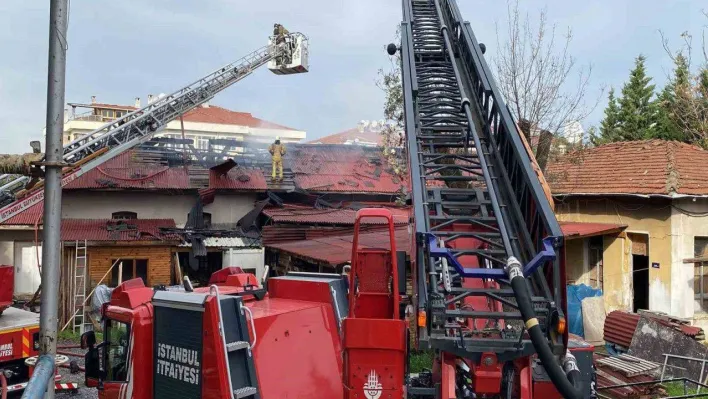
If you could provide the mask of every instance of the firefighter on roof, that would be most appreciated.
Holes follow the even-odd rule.
[[[276,137],[276,138],[274,143],[269,146],[269,151],[272,156],[272,181],[275,182],[276,180],[276,170],[278,171],[279,177],[279,181],[282,182],[283,180],[283,170],[282,157],[286,152],[285,146],[280,142],[280,136]]]

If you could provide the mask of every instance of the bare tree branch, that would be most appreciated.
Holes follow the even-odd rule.
[[[571,54],[572,32],[569,28],[562,37],[563,41],[558,43],[557,25],[548,23],[546,9],[540,10],[536,21],[532,23],[530,15],[526,14],[522,17],[518,0],[507,0],[506,38],[503,39],[497,24],[497,52],[494,61],[500,88],[528,140],[544,130],[556,135],[569,123],[583,120],[592,112],[599,102],[602,92],[598,94],[597,98],[589,107],[586,101],[593,66],[578,67],[576,58]],[[537,155],[548,153],[548,149],[533,148]],[[539,164],[545,164],[545,159],[539,159]],[[577,82],[571,77],[577,74]]]

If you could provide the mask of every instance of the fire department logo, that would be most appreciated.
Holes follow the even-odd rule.
[[[368,376],[368,381],[364,385],[364,394],[367,399],[379,399],[382,393],[382,385],[379,381],[379,377],[372,369]]]

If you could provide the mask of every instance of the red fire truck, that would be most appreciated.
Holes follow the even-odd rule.
[[[104,342],[97,344],[94,332],[86,332],[81,342],[89,349],[86,355],[86,385],[97,387],[101,399],[201,398],[208,399],[252,398],[263,399],[301,398],[326,399],[349,399],[416,398],[425,396],[407,396],[408,323],[402,314],[400,300],[405,295],[404,268],[399,266],[392,215],[386,209],[362,209],[357,214],[350,275],[310,273],[295,273],[268,279],[262,289],[255,277],[236,267],[224,269],[212,275],[209,287],[193,289],[186,281],[184,290],[176,292],[145,287],[140,279],[126,281],[113,291],[110,302],[104,305]],[[366,217],[387,218],[391,249],[357,249],[359,220]],[[519,386],[526,392],[521,398],[561,398],[550,382],[529,365],[520,376]],[[431,375],[440,385],[451,367],[466,367],[458,359],[443,358]],[[581,369],[586,370],[592,364],[582,364],[593,347],[572,342],[569,347],[578,357]],[[477,369],[472,377],[480,390],[494,376]],[[454,386],[442,389],[456,391]]]
[[[38,356],[39,344],[39,314],[10,306],[13,302],[14,270],[13,266],[0,265],[0,272],[0,393],[4,395],[25,389],[32,373],[34,362]],[[74,383],[62,384],[58,382],[62,377],[58,373],[55,378],[57,382],[55,386],[57,390],[76,390],[79,386]]]

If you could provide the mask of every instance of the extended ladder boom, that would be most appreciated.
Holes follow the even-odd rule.
[[[277,44],[273,37],[269,44],[230,64],[224,66],[171,94],[157,99],[144,107],[127,114],[65,145],[63,151],[63,160],[67,167],[61,185],[65,185],[88,171],[138,144],[146,141],[166,127],[169,122],[208,101],[218,93],[249,75],[257,68],[270,62],[269,67],[275,74],[289,74],[307,72],[308,43],[306,37],[300,33],[289,33],[284,42]],[[0,223],[41,201],[44,197],[40,186],[26,192],[2,192],[0,196]],[[17,190],[28,177],[19,177],[2,187]]]

